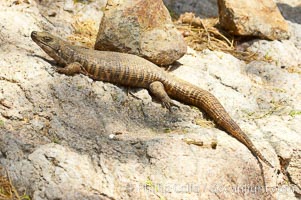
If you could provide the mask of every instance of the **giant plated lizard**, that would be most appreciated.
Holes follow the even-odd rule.
[[[168,73],[154,64],[138,56],[124,53],[105,51],[97,51],[78,46],[74,46],[67,42],[46,32],[40,32],[32,31],[31,37],[41,48],[61,66],[57,71],[67,75],[73,75],[79,73],[86,75],[94,80],[98,80],[126,86],[144,88],[148,89],[153,95],[161,101],[163,106],[169,109],[175,105],[171,99],[174,99],[187,104],[195,106],[204,111],[214,120],[216,124],[246,146],[257,159],[259,158],[270,167],[273,167],[257,149],[248,137],[237,124],[229,115],[217,98],[207,91],[178,78]]]

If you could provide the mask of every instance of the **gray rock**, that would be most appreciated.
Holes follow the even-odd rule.
[[[300,66],[301,62],[301,57],[299,56],[301,52],[301,48],[297,48],[296,46],[296,42],[295,42],[291,40],[281,41],[283,42],[277,41],[255,40],[256,41],[252,41],[250,46],[248,49],[249,51],[256,52],[260,58],[267,60],[271,62],[279,68],[282,66],[282,68],[286,68],[287,69],[291,67],[295,67]],[[300,27],[299,30],[301,30]]]
[[[293,0],[289,1],[281,0],[276,0],[276,1],[278,7],[285,19],[295,23],[300,24],[301,22],[301,14],[300,16],[301,8],[301,4],[299,0]]]
[[[199,16],[203,18],[206,17],[217,17],[218,15],[218,10],[217,1],[215,0],[163,0],[165,4],[170,11],[171,13],[175,13],[179,15],[186,12],[192,12]]]
[[[125,1],[116,1],[112,0],[108,2],[102,21],[100,25],[99,30],[95,44],[95,49],[100,50],[105,50],[129,53],[138,55],[147,59],[159,65],[167,65],[172,63],[181,57],[186,53],[186,45],[181,34],[177,31],[172,23],[170,16],[162,1],[149,1],[151,0],[143,1],[139,0]]]

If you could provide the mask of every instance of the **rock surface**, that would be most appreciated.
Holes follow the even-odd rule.
[[[218,12],[217,1],[215,0],[163,0],[165,5],[168,7],[172,14],[174,14],[172,13],[179,15],[186,12],[192,12],[201,17],[216,17],[218,16]]]
[[[44,25],[43,29],[65,35],[70,35],[74,29],[73,25],[75,21],[80,21],[91,20],[95,21],[97,25],[99,20],[103,15],[102,9],[106,4],[108,0],[102,0],[92,1],[91,0],[89,4],[75,3],[77,1],[69,0],[64,1],[56,0],[49,0],[35,1],[38,2],[36,5],[34,0],[32,0],[30,4],[35,4],[38,8],[40,12],[42,20],[48,21]],[[24,4],[19,5],[23,6]]]
[[[171,18],[166,8],[161,0],[156,1],[146,0],[137,0],[125,1],[109,0],[100,25],[95,45],[95,49],[100,50],[105,50],[129,53],[138,55],[147,59],[159,65],[168,65],[177,60],[185,54],[187,47],[181,35],[175,28],[171,20]]]
[[[296,23],[301,24],[301,14],[300,16],[301,10],[301,4],[300,0],[296,0],[288,1],[287,2],[284,0],[277,0],[277,5],[279,8],[279,9],[284,17],[286,19],[292,22]]]
[[[34,2],[16,5],[11,1],[0,1],[0,100],[0,166],[6,168],[15,186],[22,195],[25,191],[35,200],[76,199],[196,199],[296,199],[300,196],[301,116],[301,80],[300,69],[301,63],[298,57],[292,56],[301,54],[300,38],[301,24],[289,23],[292,33],[291,39],[284,42],[257,40],[248,42],[249,48],[263,56],[271,55],[269,62],[255,61],[247,64],[226,53],[212,51],[196,52],[190,49],[186,55],[179,60],[179,65],[172,68],[173,74],[213,93],[221,102],[266,158],[276,167],[272,170],[264,165],[264,172],[268,191],[263,193],[261,171],[256,160],[244,145],[209,123],[200,111],[179,103],[181,110],[175,108],[170,112],[162,108],[159,103],[153,101],[146,90],[130,90],[135,96],[127,95],[127,88],[119,87],[108,83],[96,82],[82,75],[70,77],[54,72],[54,64],[47,62],[48,57],[30,38],[31,31],[50,27],[55,33],[59,28],[62,36],[67,36],[70,30],[55,26],[48,19],[41,16],[39,6]],[[72,15],[60,5],[61,20],[72,21]],[[203,146],[187,144],[187,140],[199,141]],[[282,52],[278,57],[270,52]],[[216,143],[217,147],[212,149],[212,143]]]
[[[280,40],[287,39],[289,36],[288,24],[287,23],[282,16],[277,6],[273,0],[251,0],[247,1],[241,0],[218,0],[219,14],[219,20],[222,27],[226,30],[235,35],[246,36],[256,36],[267,39],[274,40]]]

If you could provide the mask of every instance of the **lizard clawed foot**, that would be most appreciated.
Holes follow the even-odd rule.
[[[173,111],[171,110],[172,106],[177,107],[179,110],[180,108],[180,106],[179,106],[173,102],[171,101],[173,100],[168,99],[170,100],[162,101],[162,105],[163,107],[168,109],[169,111]]]
[[[169,109],[169,111],[171,111],[171,107],[174,106],[180,109],[180,107],[173,102],[170,98],[166,92],[163,84],[161,83],[163,82],[155,81],[151,83],[149,87],[150,90],[158,100],[160,100],[163,107]]]

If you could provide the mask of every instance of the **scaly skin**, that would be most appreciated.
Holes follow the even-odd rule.
[[[229,115],[221,104],[213,95],[206,91],[189,83],[179,79],[169,74],[154,64],[140,57],[134,55],[122,53],[105,51],[96,51],[77,46],[74,46],[46,32],[37,32],[33,31],[31,35],[32,39],[51,57],[59,63],[63,68],[57,68],[58,72],[69,75],[80,73],[84,74],[95,80],[103,81],[126,86],[145,88],[151,91],[156,97],[162,101],[162,105],[170,109],[170,106],[175,106],[171,99],[175,99],[187,104],[195,106],[205,111],[215,122],[219,126],[246,146],[257,159],[259,158],[265,163],[271,167],[273,167],[256,148],[246,134],[240,128]]]

